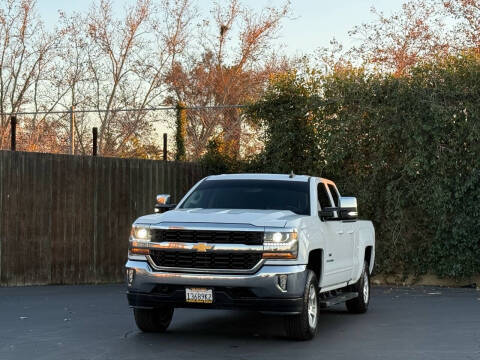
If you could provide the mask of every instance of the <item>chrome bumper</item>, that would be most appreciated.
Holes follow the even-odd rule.
[[[221,274],[209,274],[179,273],[159,271],[154,271],[146,261],[127,260],[126,269],[132,269],[135,271],[131,280],[127,279],[128,292],[149,293],[158,285],[178,285],[183,286],[247,288],[253,292],[259,298],[297,298],[303,296],[304,289],[306,278],[306,265],[290,265],[286,266],[274,265],[265,265],[254,274],[243,274],[239,275]],[[287,290],[283,291],[278,284],[278,275],[287,275]]]

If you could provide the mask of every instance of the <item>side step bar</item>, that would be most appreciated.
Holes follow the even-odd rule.
[[[338,295],[331,297],[322,299],[321,297],[319,300],[319,304],[321,308],[325,308],[334,305],[345,302],[358,296],[358,292],[344,292],[346,293],[341,293]]]

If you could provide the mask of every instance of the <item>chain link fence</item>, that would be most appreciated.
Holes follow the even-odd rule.
[[[75,109],[60,111],[38,112],[23,112],[10,115],[0,114],[0,149],[32,152],[103,156],[173,160],[178,159],[178,137],[182,136],[184,147],[182,160],[196,160],[206,152],[210,141],[216,140],[223,150],[234,156],[241,157],[260,151],[263,145],[263,136],[260,130],[244,116],[243,105],[207,106],[177,106],[145,109],[96,110],[86,109]]]

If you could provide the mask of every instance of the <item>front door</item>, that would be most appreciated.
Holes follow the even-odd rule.
[[[345,223],[340,220],[335,219],[324,222],[324,226],[327,230],[326,245],[324,282],[323,286],[331,286],[351,280],[353,265],[353,255],[354,239],[351,224]],[[330,184],[327,188],[324,183],[319,183],[317,188],[319,196],[320,205],[338,207],[338,194],[333,186],[329,190]]]

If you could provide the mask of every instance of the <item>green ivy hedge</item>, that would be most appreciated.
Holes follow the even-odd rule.
[[[480,273],[480,62],[475,55],[466,55],[419,66],[408,76],[399,78],[351,71],[335,74],[324,81],[324,95],[331,103],[323,107],[323,116],[318,118],[321,139],[325,145],[326,172],[340,183],[344,192],[358,195],[363,217],[373,219],[377,233],[378,271],[386,273],[409,273],[420,274],[431,272],[444,277],[464,278]]]
[[[467,54],[421,65],[403,77],[367,72],[357,69],[342,69],[324,78],[313,71],[301,76],[295,73],[284,74],[273,79],[263,98],[248,107],[247,115],[265,129],[267,137],[264,151],[253,160],[241,164],[237,161],[226,165],[224,170],[290,173],[290,171],[327,177],[337,182],[342,194],[358,196],[360,217],[374,221],[377,243],[376,272],[387,274],[415,274],[434,273],[442,277],[467,278],[480,273],[480,60],[476,54]],[[214,159],[217,167],[221,158],[217,155]]]

